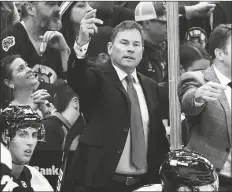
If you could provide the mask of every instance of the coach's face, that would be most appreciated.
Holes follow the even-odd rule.
[[[108,52],[114,65],[118,66],[118,67],[124,71],[129,74],[133,72],[142,59],[143,49],[142,37],[139,31],[135,29],[128,29],[130,30],[119,31],[116,36],[113,42],[108,43]]]

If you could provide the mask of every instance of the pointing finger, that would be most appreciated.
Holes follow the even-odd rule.
[[[211,8],[215,8],[216,6],[217,5],[208,3],[207,5],[206,3],[206,8],[210,9]]]
[[[92,10],[86,13],[84,17],[82,18],[85,20],[95,17],[96,13],[97,10],[95,9]]]
[[[103,21],[99,19],[95,18],[91,18],[87,20],[85,20],[86,25],[87,24],[103,24]]]

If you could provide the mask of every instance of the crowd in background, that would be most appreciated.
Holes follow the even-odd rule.
[[[160,183],[157,173],[163,157],[169,152],[169,94],[168,61],[167,22],[167,2],[162,1],[144,2],[137,1],[133,2],[112,1],[100,2],[69,1],[59,2],[54,1],[34,2],[21,1],[15,2],[7,1],[1,1],[1,23],[0,114],[8,106],[29,106],[40,115],[45,132],[45,142],[39,142],[33,147],[32,152],[26,163],[35,167],[48,167],[53,164],[65,173],[65,177],[69,179],[65,185],[74,188],[81,183],[85,184],[88,189],[96,189],[103,186],[105,190],[131,191],[148,183]],[[194,2],[179,2],[180,76],[178,92],[182,115],[182,146],[202,154],[212,162],[221,181],[226,190],[231,188],[231,94],[231,2]],[[146,175],[145,179],[135,177],[131,188],[119,187],[108,179],[116,169],[115,181],[120,182],[124,179],[123,170],[127,170],[122,162],[127,162],[126,150],[131,150],[127,142],[134,142],[126,137],[130,131],[127,124],[125,103],[119,96],[118,89],[124,94],[126,88],[131,103],[134,103],[129,93],[130,83],[121,79],[124,73],[114,66],[109,68],[110,63],[120,63],[127,74],[131,72],[124,59],[129,63],[138,63],[132,68],[141,74],[133,78],[135,86],[131,88],[132,93],[136,89],[140,106],[136,111],[141,110],[142,119],[140,123],[144,130],[145,138],[153,137],[155,141],[144,141],[148,148],[142,156],[147,156],[147,164],[135,175]],[[30,171],[43,180],[48,180],[45,185],[47,190],[59,190],[65,179],[57,175],[44,178],[28,165]],[[14,150],[9,150],[13,160],[13,177],[22,179],[22,169],[15,166],[21,163]],[[138,38],[142,37],[141,43],[139,40],[130,45],[130,39],[138,35],[135,31],[139,32]],[[117,85],[117,81],[112,74],[112,70],[118,74],[122,86]],[[121,38],[120,45],[115,43],[121,32],[125,32]],[[160,159],[149,155],[151,148]],[[129,166],[128,172],[134,173],[134,169]],[[159,127],[159,129],[148,129],[149,126]],[[122,127],[122,132],[116,131],[117,127]],[[107,131],[107,125],[113,127]],[[43,159],[49,157],[46,164]],[[81,192],[85,189],[74,189]],[[134,122],[140,117],[135,116]],[[127,31],[134,32],[128,35]],[[86,159],[91,159],[87,164]],[[154,166],[150,165],[152,160]]]

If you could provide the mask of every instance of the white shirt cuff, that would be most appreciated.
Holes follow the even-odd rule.
[[[89,41],[85,44],[82,46],[78,45],[76,41],[75,40],[74,46],[75,47],[73,47],[75,52],[78,59],[82,59],[85,58],[87,50],[89,45]]]
[[[194,100],[194,104],[196,107],[200,107],[204,105],[205,103],[206,102],[202,103],[196,102],[195,98]]]

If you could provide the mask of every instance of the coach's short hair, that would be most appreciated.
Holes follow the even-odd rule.
[[[119,24],[113,29],[111,37],[111,42],[113,43],[116,37],[119,32],[127,30],[131,30],[135,29],[138,30],[141,35],[142,39],[142,45],[144,45],[144,41],[143,30],[142,26],[136,22],[131,20],[128,20],[124,21]]]
[[[208,51],[212,58],[213,60],[216,57],[214,52],[216,48],[221,49],[225,49],[226,43],[228,39],[231,35],[232,24],[219,24],[211,33],[209,39],[208,47]]]

